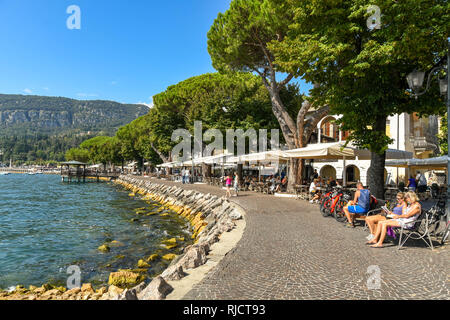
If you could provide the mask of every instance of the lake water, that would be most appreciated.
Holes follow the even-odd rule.
[[[155,253],[161,256],[167,253],[180,253],[181,247],[168,250],[161,245],[162,241],[174,237],[185,237],[184,246],[191,243],[188,223],[179,217],[172,211],[165,209],[157,213],[170,213],[166,216],[157,215],[138,215],[136,209],[145,207],[146,212],[155,212],[162,209],[160,204],[129,196],[129,191],[111,183],[62,183],[59,176],[51,175],[28,175],[13,174],[0,177],[0,288],[4,289],[20,284],[26,286],[33,285],[38,286],[48,283],[66,286],[67,276],[67,268],[71,265],[79,266],[82,273],[82,283],[91,283],[97,287],[107,284],[109,273],[121,269],[136,269],[138,260]],[[166,268],[169,262],[159,259],[152,262],[148,272],[150,277]],[[111,251],[103,254],[97,250],[99,246],[113,240],[119,241],[121,245],[117,247],[111,245]]]

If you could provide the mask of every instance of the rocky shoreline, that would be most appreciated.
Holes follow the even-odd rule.
[[[162,300],[174,290],[168,282],[182,279],[186,275],[185,270],[190,270],[206,264],[211,245],[219,241],[220,235],[235,228],[235,221],[242,218],[241,212],[234,204],[223,198],[209,194],[205,194],[192,190],[185,190],[176,186],[169,186],[138,177],[121,175],[115,182],[134,193],[142,195],[144,200],[153,200],[174,211],[190,223],[193,231],[194,244],[186,247],[181,255],[167,255],[162,258],[172,261],[168,268],[148,284],[141,282],[143,278],[134,270],[121,270],[110,274],[109,287],[103,287],[97,290],[93,289],[91,284],[83,284],[81,288],[76,288],[69,290],[63,287],[54,287],[47,284],[37,288],[32,286],[27,289],[19,285],[13,292],[0,291],[0,300],[149,300]],[[138,284],[131,288],[125,288],[133,283]]]

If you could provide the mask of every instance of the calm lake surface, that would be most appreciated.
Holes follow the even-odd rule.
[[[82,283],[91,283],[96,287],[107,284],[109,273],[122,269],[136,269],[138,260],[155,253],[162,255],[169,253],[179,253],[183,246],[168,250],[160,244],[163,240],[175,237],[185,237],[184,246],[191,243],[189,224],[170,210],[162,209],[160,204],[153,202],[146,202],[137,197],[130,197],[128,191],[111,183],[62,183],[59,176],[51,175],[28,175],[13,174],[0,177],[0,288],[6,289],[19,284],[26,286],[32,285],[39,286],[45,283],[65,286],[68,277],[67,268],[71,265],[78,265],[82,273]],[[160,272],[170,263],[159,259],[150,263],[149,277]],[[96,249],[101,245],[114,240],[119,241],[121,246],[111,246],[111,252],[101,253]],[[145,208],[146,213],[159,212],[155,215],[137,214],[137,208]],[[166,216],[161,216],[162,213],[170,213]]]

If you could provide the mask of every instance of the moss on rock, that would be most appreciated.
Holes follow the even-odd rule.
[[[104,252],[108,252],[110,251],[110,247],[107,245],[105,244],[98,247],[98,249],[99,251]]]
[[[149,262],[156,260],[159,256],[159,255],[155,253],[155,254],[150,255],[147,259],[146,257],[146,261]]]
[[[167,254],[161,257],[165,260],[169,260],[169,261],[174,259],[176,256],[175,254]]]
[[[119,287],[126,288],[134,286],[138,284],[146,279],[146,276],[141,273],[134,272],[131,270],[119,270],[118,272],[114,272],[110,273],[108,283],[109,285],[113,285]]]
[[[150,266],[150,264],[149,264],[142,259],[141,258],[138,262],[138,268],[149,268]]]

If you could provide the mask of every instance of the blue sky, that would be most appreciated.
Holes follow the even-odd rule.
[[[58,96],[90,100],[99,99],[112,100],[127,103],[150,102],[153,95],[163,91],[169,86],[194,76],[209,72],[214,72],[207,49],[207,33],[218,13],[226,11],[229,7],[230,0],[172,0],[164,1],[144,0],[140,1],[108,0],[0,0],[0,93]],[[81,10],[81,30],[69,30],[65,24],[70,15],[66,11],[70,5],[78,5]],[[301,92],[310,89],[309,85],[301,85]]]

